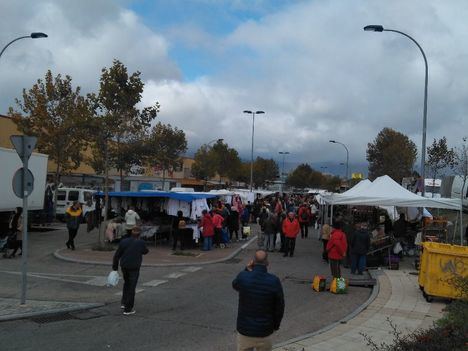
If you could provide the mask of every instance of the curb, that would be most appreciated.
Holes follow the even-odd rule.
[[[207,265],[225,262],[237,256],[240,252],[244,250],[252,243],[257,239],[257,236],[253,236],[251,239],[244,244],[229,255],[223,258],[215,260],[200,262],[186,262],[170,263],[148,264],[143,263],[141,267],[174,267],[200,265]],[[79,259],[72,258],[64,256],[59,253],[65,248],[61,248],[56,250],[53,254],[55,258],[65,261],[74,263],[94,265],[110,266],[113,263],[108,263],[100,261],[83,260]]]
[[[369,271],[370,276],[376,280],[376,284],[373,286],[371,294],[367,300],[348,315],[337,321],[314,332],[302,335],[274,345],[273,348],[274,349],[287,346],[293,343],[301,341],[305,339],[311,338],[326,332],[332,329],[341,324],[345,324],[349,321],[354,318],[358,315],[370,305],[377,297],[380,291],[380,286],[379,281],[377,278],[378,274],[374,272]]]
[[[10,321],[17,320],[25,319],[33,317],[37,317],[44,316],[60,314],[64,313],[80,311],[92,309],[105,306],[105,304],[101,303],[90,303],[82,305],[62,308],[58,308],[44,311],[35,312],[21,313],[13,314],[5,316],[0,316],[0,322]]]

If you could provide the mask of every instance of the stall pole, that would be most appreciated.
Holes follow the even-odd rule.
[[[333,226],[333,204],[331,204],[330,220],[330,225]]]

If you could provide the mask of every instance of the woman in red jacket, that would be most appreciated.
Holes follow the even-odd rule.
[[[296,238],[300,230],[300,225],[293,212],[289,212],[288,217],[284,220],[282,224],[282,228],[285,238],[285,246],[284,257],[288,256],[292,257],[294,253]]]
[[[333,229],[326,247],[332,275],[335,278],[341,278],[341,272],[340,268],[341,260],[346,256],[347,248],[347,243],[346,234],[342,230],[342,222],[337,222],[333,224]]]
[[[214,226],[211,215],[209,214],[207,210],[203,210],[202,213],[202,217],[198,225],[198,227],[202,228],[203,242],[203,250],[206,251],[211,250],[212,246],[212,241],[214,234]]]

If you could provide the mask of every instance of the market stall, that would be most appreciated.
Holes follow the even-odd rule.
[[[384,207],[386,211],[393,209],[395,213],[397,208],[435,208],[448,209],[458,211],[461,215],[461,206],[459,201],[455,199],[439,198],[426,198],[410,192],[404,188],[387,176],[382,176],[371,182],[367,180],[362,181],[354,187],[346,192],[341,194],[322,195],[322,198],[325,203],[331,206],[331,219],[333,216],[333,207],[341,205],[352,206],[354,217],[358,214],[367,211],[368,213],[363,215],[364,218],[372,218],[374,229],[372,239],[374,242],[373,252],[379,254],[385,251],[385,255],[390,255],[390,249],[397,242],[388,240],[392,239],[385,231],[388,222],[391,224],[390,215],[379,212],[379,207]],[[387,258],[387,263],[390,267],[392,263],[391,256]],[[412,240],[414,245],[414,236]]]
[[[197,226],[197,219],[201,217],[203,210],[209,210],[210,207],[207,201],[217,199],[216,195],[207,193],[185,192],[142,191],[136,192],[123,191],[125,192],[109,192],[110,205],[113,210],[121,216],[124,216],[126,209],[133,206],[139,214],[141,218],[141,237],[147,240],[154,240],[155,244],[159,241],[164,240],[168,240],[171,236],[173,229],[173,220],[177,215],[178,211],[182,211],[183,215],[187,220],[187,227],[184,231],[184,240],[188,247],[191,241],[197,243],[200,237],[200,233]],[[104,192],[99,192],[97,196],[104,197]]]

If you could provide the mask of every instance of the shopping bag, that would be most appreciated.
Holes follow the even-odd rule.
[[[243,235],[248,236],[250,236],[251,232],[251,227],[249,226],[244,226],[242,229],[242,231]]]
[[[345,294],[347,293],[348,281],[344,278],[333,278],[332,282],[330,286],[330,292],[337,294]]]
[[[108,276],[107,279],[107,286],[112,287],[110,286],[114,287],[117,286],[120,278],[119,275],[117,271],[111,271]]]
[[[280,233],[277,233],[275,237],[275,245],[277,246],[281,246],[281,237]]]
[[[318,292],[325,291],[326,287],[326,279],[324,276],[320,275],[315,275],[313,281],[312,286],[313,290],[317,291]]]

